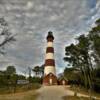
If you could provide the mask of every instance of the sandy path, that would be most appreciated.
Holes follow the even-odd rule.
[[[46,86],[42,87],[42,88],[38,90],[39,96],[37,99],[38,100],[63,100],[62,97],[67,95],[68,94],[69,94],[69,91],[67,94],[66,88],[63,86]],[[73,96],[73,92],[70,92],[71,95],[72,94]]]

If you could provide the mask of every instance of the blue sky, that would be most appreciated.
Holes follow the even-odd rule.
[[[0,0],[0,17],[5,17],[9,25],[9,29],[12,33],[16,34],[16,39],[18,40],[14,43],[6,47],[7,54],[4,56],[0,55],[0,69],[4,69],[9,65],[15,65],[17,69],[17,72],[22,73],[30,66],[33,68],[34,66],[43,64],[45,59],[46,38],[47,32],[51,30],[54,34],[55,39],[54,43],[55,53],[55,57],[57,73],[64,71],[62,70],[68,65],[63,60],[64,55],[65,51],[64,52],[65,46],[66,46],[73,42],[76,43],[75,38],[80,34],[87,33],[93,25],[96,19],[100,18],[100,0]]]

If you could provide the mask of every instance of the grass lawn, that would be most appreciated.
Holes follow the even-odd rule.
[[[71,96],[67,96],[62,98],[64,99],[62,100],[91,100],[89,98],[81,97]]]
[[[69,89],[77,92],[77,93],[86,94],[84,95],[89,95],[89,92],[85,89],[81,87],[81,88],[77,86],[72,86],[74,87],[70,87]],[[95,93],[97,92],[92,91],[92,96],[94,96],[100,98],[100,93]]]
[[[16,93],[14,94],[15,93],[10,94],[0,95],[0,100],[36,100],[38,94],[34,91],[36,90],[33,90],[29,91],[20,93],[22,92],[18,93]]]
[[[36,98],[38,94],[36,93],[36,89],[40,88],[41,86],[38,84],[30,84],[28,85],[18,86],[16,87],[16,91],[14,94],[14,88],[13,87],[7,88],[9,87],[0,88],[0,100],[36,100]]]
[[[15,92],[14,91],[16,92],[15,93],[26,92],[26,91],[35,90],[41,87],[41,85],[39,84],[29,84],[25,85],[17,85],[15,90],[15,88],[16,87],[10,86],[11,87],[4,86],[6,87],[0,87],[0,95],[5,94],[10,94]]]

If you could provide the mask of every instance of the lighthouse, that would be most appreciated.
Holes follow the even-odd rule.
[[[46,38],[47,40],[47,45],[46,50],[45,61],[44,72],[43,85],[57,85],[57,81],[56,72],[55,65],[54,52],[53,44],[54,38],[53,34],[50,30],[50,32],[48,32],[48,34]]]

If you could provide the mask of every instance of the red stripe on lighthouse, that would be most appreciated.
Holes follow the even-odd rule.
[[[55,66],[55,61],[52,59],[48,59],[46,60],[45,61],[45,67],[48,66]]]
[[[46,52],[47,53],[54,53],[54,48],[52,47],[47,47]]]

